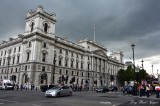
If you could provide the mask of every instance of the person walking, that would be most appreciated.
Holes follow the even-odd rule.
[[[140,84],[139,87],[139,94],[141,98],[142,96],[143,86]]]
[[[146,85],[146,93],[148,99],[149,97],[150,89],[148,85]]]

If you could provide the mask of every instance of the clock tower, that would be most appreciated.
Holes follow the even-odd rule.
[[[42,6],[38,6],[36,10],[37,11],[32,11],[32,10],[28,12],[26,19],[26,23],[24,35],[31,34],[31,33],[38,32],[46,35],[47,36],[54,36],[55,34],[55,27],[56,19],[56,15],[52,13],[48,13],[44,11]]]

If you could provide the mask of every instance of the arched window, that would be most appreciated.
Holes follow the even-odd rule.
[[[27,62],[29,60],[30,56],[30,52],[27,52]]]
[[[31,33],[33,30],[34,26],[34,22],[32,22],[31,27]]]
[[[45,73],[41,75],[40,78],[41,78],[40,81],[41,84],[47,84],[47,74]]]
[[[44,25],[44,32],[47,33],[48,25],[46,22]]]

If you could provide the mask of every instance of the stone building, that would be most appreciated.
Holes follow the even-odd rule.
[[[121,51],[115,52],[110,56],[107,56],[107,49],[102,45],[97,43],[97,42],[86,39],[77,41],[79,42],[74,43],[62,38],[56,36],[55,31],[56,15],[48,13],[44,11],[42,6],[38,6],[36,11],[29,11],[26,18],[26,24],[24,34],[19,34],[17,38],[11,38],[7,41],[3,41],[0,45],[0,79],[8,79],[12,80],[16,84],[20,84],[18,85],[24,84],[28,85],[33,84],[36,86],[43,84],[65,84],[69,85],[72,84],[83,85],[87,85],[91,87],[100,86],[102,85],[109,86],[112,84],[116,85],[116,75],[119,70],[124,67],[123,60],[123,54]]]

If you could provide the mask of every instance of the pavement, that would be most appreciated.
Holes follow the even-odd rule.
[[[156,99],[160,100],[160,98],[156,98],[156,94],[152,94],[154,95],[150,95],[148,99]],[[137,96],[135,97],[142,98],[147,98],[147,96],[141,96],[143,97]]]
[[[141,98],[138,94],[138,96],[134,96],[132,95],[126,94],[126,96],[132,96],[138,98],[149,99],[153,99],[160,100],[160,95],[158,99],[156,96],[156,94],[153,94],[149,96],[149,98],[146,96],[141,96]]]

